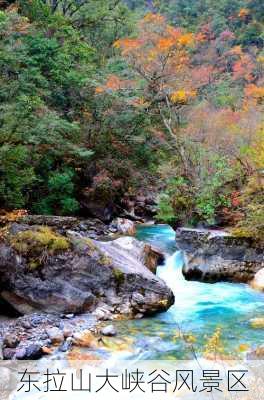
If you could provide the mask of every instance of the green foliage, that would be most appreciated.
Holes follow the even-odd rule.
[[[77,201],[74,197],[74,172],[70,169],[59,172],[51,172],[48,178],[47,185],[44,185],[43,192],[47,189],[47,192],[44,197],[35,204],[34,209],[37,213],[44,214],[57,214],[58,211],[63,215],[70,215],[75,213],[78,211],[79,205]]]
[[[235,171],[228,164],[227,159],[214,154],[209,154],[201,149],[195,149],[196,156],[199,155],[193,162],[197,163],[193,167],[196,174],[191,174],[188,178],[183,176],[176,178],[171,178],[167,184],[167,191],[160,197],[158,219],[162,221],[171,223],[174,225],[189,224],[194,225],[198,223],[203,223],[211,225],[215,224],[218,211],[222,208],[228,206],[230,202],[230,189],[227,185],[235,176]]]
[[[42,26],[30,24],[27,19],[12,11],[0,17],[0,31],[2,38],[0,42],[1,66],[0,80],[1,84],[0,95],[1,102],[0,111],[0,157],[1,161],[0,190],[0,198],[4,208],[29,207],[47,213],[57,212],[68,215],[77,211],[78,204],[75,193],[73,168],[87,162],[92,153],[86,146],[82,128],[77,119],[88,96],[81,91],[87,85],[92,69],[92,55],[90,47],[82,41],[78,33],[63,19],[58,25],[54,19],[42,21]],[[39,202],[38,197],[44,199]]]
[[[239,102],[242,97],[242,92],[239,87],[234,87],[234,85],[232,85],[232,81],[231,81],[227,79],[225,80],[220,82],[215,85],[212,89],[212,93],[210,93],[212,96],[212,103],[218,108],[227,108],[225,107],[235,108],[237,103]]]
[[[30,155],[28,149],[22,145],[13,145],[3,144],[0,148],[0,198],[4,204],[6,204],[11,208],[21,208],[25,207],[27,196],[26,190],[33,186],[35,179],[34,169],[30,165]]]
[[[169,195],[165,193],[160,196],[158,204],[158,212],[156,216],[156,219],[168,224],[172,224],[173,225],[176,219],[175,213],[173,208],[171,204],[171,199]]]

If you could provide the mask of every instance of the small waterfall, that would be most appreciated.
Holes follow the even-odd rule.
[[[176,251],[175,238],[175,232],[168,226],[164,225],[142,226],[138,227],[137,236],[140,240],[150,243],[164,251],[167,255],[164,265],[158,267],[157,274],[172,290],[175,296],[175,304],[167,311],[148,319],[144,319],[128,323],[129,327],[133,327],[137,332],[137,351],[142,352],[143,357],[165,357],[169,355],[178,358],[190,353],[185,349],[185,344],[175,339],[174,335],[180,327],[181,331],[193,334],[197,341],[197,346],[202,348],[208,337],[212,336],[217,328],[221,326],[226,347],[231,351],[237,351],[239,344],[246,344],[250,346],[255,346],[263,343],[263,330],[251,328],[250,319],[264,316],[264,294],[254,291],[248,285],[220,282],[215,284],[211,284],[192,281],[186,281],[182,273],[182,268],[184,264],[184,252]],[[146,355],[146,347],[150,353]]]
[[[173,283],[177,280],[184,280],[184,278],[182,274],[182,269],[184,261],[183,253],[180,251],[176,251],[176,252],[166,258],[165,263],[163,266],[158,267],[157,271],[157,275],[167,283],[171,288],[173,291]]]

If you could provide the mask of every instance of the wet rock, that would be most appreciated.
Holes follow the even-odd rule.
[[[107,325],[107,326],[101,329],[100,332],[103,336],[116,336],[117,334],[117,332],[114,326],[112,325]]]
[[[251,281],[259,270],[264,267],[264,253],[261,245],[248,238],[241,238],[235,237],[228,233],[223,231],[202,230],[181,228],[176,231],[176,243],[179,249],[185,251],[185,264],[183,268],[183,274],[187,280],[194,280],[211,283],[223,281],[247,283]]]
[[[144,264],[155,274],[156,274],[157,268],[158,265],[162,265],[164,263],[165,259],[165,257],[163,253],[157,248],[152,245],[146,244],[145,243],[144,254]]]
[[[48,329],[47,328],[46,332],[48,336],[52,343],[52,344],[56,345],[61,344],[64,340],[64,335],[62,331],[59,328],[53,327]]]

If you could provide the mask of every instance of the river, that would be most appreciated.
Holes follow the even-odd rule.
[[[120,338],[134,338],[129,350],[122,353],[124,358],[140,359],[144,360],[153,359],[192,359],[195,355],[202,356],[206,350],[211,338],[215,332],[220,332],[219,346],[225,355],[234,358],[241,356],[248,350],[264,343],[263,329],[256,329],[251,326],[250,319],[258,317],[264,317],[264,294],[255,291],[247,285],[227,283],[208,284],[196,282],[187,282],[182,275],[183,254],[175,248],[175,233],[168,225],[143,225],[138,227],[136,235],[138,239],[157,246],[165,252],[166,260],[164,265],[158,267],[157,274],[166,281],[173,291],[175,296],[175,303],[167,312],[139,320],[116,322]]]

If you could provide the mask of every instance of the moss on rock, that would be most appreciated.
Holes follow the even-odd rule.
[[[100,264],[106,266],[110,266],[113,262],[113,260],[109,257],[105,255],[102,255],[99,260]]]
[[[120,285],[123,283],[124,283],[125,278],[124,273],[120,270],[116,268],[114,268],[113,271],[113,275],[117,284]]]
[[[63,236],[55,232],[48,227],[41,226],[34,230],[29,230],[23,231],[9,237],[9,241],[11,246],[20,254],[30,259],[29,265],[30,269],[34,269],[41,265],[44,260],[48,256],[64,252],[70,249],[70,242]]]

